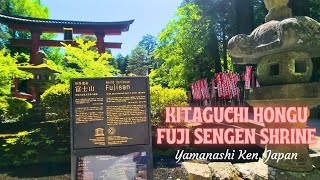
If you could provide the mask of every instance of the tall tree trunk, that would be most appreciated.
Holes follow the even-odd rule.
[[[310,7],[309,0],[290,0],[289,2],[289,6],[292,10],[293,14],[293,16],[310,16]]]
[[[252,0],[233,0],[232,3],[233,9],[235,13],[234,14],[234,18],[235,30],[236,30],[235,34],[250,34],[253,29],[253,19],[254,21],[253,14],[253,7],[251,1]]]
[[[215,62],[215,72],[218,73],[216,72],[220,72],[222,71],[220,55],[219,46],[218,38],[217,37],[216,29],[214,26],[212,29],[212,42],[211,40],[212,46],[212,51],[209,51],[213,53],[212,56]]]
[[[223,54],[224,66],[224,70],[225,72],[228,68],[227,55],[227,47],[228,49],[227,45],[228,47],[227,43],[226,36],[225,22],[223,21],[221,22],[222,30],[222,38]]]
[[[253,31],[254,25],[254,18],[253,14],[254,10],[251,0],[232,0],[232,8],[234,13],[233,16],[234,33],[235,35],[240,34],[249,34]],[[240,72],[242,68],[243,65],[235,65],[235,70],[236,72]]]

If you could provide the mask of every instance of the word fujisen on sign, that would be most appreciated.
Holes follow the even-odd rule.
[[[255,107],[253,110],[253,119],[248,119],[249,113],[249,107],[206,107],[203,109],[199,107],[168,107],[165,112],[166,116],[165,122],[168,123],[223,123],[221,122],[230,123],[246,123],[250,122],[265,123],[274,123],[272,122],[281,123],[297,123],[295,122],[304,123],[307,121],[308,115],[308,107],[265,107],[267,108],[259,107]],[[190,114],[192,114],[192,119],[188,119]]]
[[[307,121],[308,113],[308,107],[277,107],[273,108],[269,107],[261,108],[254,108],[253,113],[253,119],[249,120],[249,109],[242,107],[207,107],[203,109],[199,107],[192,108],[190,107],[170,107],[166,109],[166,118],[165,122],[173,124],[176,123],[207,124],[211,123],[217,125],[217,128],[195,128],[192,133],[189,128],[157,128],[157,144],[177,144],[184,145],[193,144],[197,145],[206,144],[258,144],[315,144],[315,139],[316,129],[308,128],[263,128],[259,131],[254,128],[243,128],[233,127],[238,123],[247,123],[251,122],[268,123],[304,123]],[[259,141],[256,139],[259,133]],[[222,127],[229,127],[227,128],[220,128]]]
[[[130,88],[130,82],[128,81],[106,81],[106,86],[105,86],[107,91],[121,91],[130,90],[131,86]]]

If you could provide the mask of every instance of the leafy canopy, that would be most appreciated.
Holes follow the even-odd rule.
[[[128,59],[127,73],[131,73],[135,75],[141,76],[145,76],[146,75],[147,67],[146,69],[147,61],[147,51],[142,46],[138,45],[132,50],[132,51]]]
[[[201,65],[198,61],[199,59],[199,55],[203,52],[207,37],[208,22],[202,22],[202,12],[198,5],[189,4],[178,9],[174,18],[167,24],[165,29],[160,34],[158,38],[158,45],[155,51],[156,59],[164,60],[164,62],[159,69],[152,71],[150,75],[152,84],[158,84],[161,82],[166,84],[170,87],[187,87],[190,82],[197,78],[195,75]]]
[[[25,72],[18,69],[18,65],[20,64],[17,64],[19,56],[17,53],[14,57],[12,57],[7,49],[3,49],[1,50],[0,51],[0,95],[9,95],[11,91],[12,86],[13,78],[26,79],[30,78],[33,76],[30,74]]]
[[[107,53],[100,54],[96,51],[91,50],[95,45],[95,41],[90,41],[86,42],[80,38],[75,40],[79,45],[79,47],[73,47],[69,45],[64,44],[65,48],[65,58],[66,64],[63,68],[62,66],[58,67],[62,72],[58,77],[61,81],[65,83],[69,83],[70,78],[78,78],[109,77],[118,71],[114,67],[109,64],[109,61],[113,56]]]
[[[49,8],[43,4],[41,0],[0,0],[0,12],[3,13],[13,15],[29,17],[41,18],[48,19],[49,17]],[[30,39],[31,34],[28,32],[11,31],[9,28],[3,25],[0,25],[0,47],[2,47],[6,44],[8,43],[8,39],[10,38],[23,39]],[[8,47],[12,53],[14,53],[19,52],[19,53],[23,52],[28,53],[30,49],[23,47]],[[52,39],[56,37],[56,34],[46,33],[41,34],[41,39]],[[48,48],[42,48],[49,54]]]

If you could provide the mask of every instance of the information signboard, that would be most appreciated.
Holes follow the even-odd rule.
[[[151,179],[152,171],[152,151],[151,142],[149,85],[147,77],[116,77],[114,78],[82,79],[73,79],[71,82],[71,133],[72,167],[72,175],[73,179],[113,179],[120,179],[139,179]]]

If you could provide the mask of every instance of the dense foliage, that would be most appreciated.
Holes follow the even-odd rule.
[[[165,113],[165,107],[171,107],[176,106],[180,107],[188,105],[187,104],[187,98],[186,91],[183,89],[178,88],[176,89],[163,88],[162,86],[158,85],[157,86],[153,86],[150,88],[151,114],[151,120],[153,125],[155,125],[162,124]]]
[[[17,55],[16,55],[13,57],[12,57],[7,49],[4,49],[0,50],[0,96],[3,95],[9,95],[11,91],[13,78],[14,77],[22,79],[26,79],[32,77],[31,74],[23,72],[18,69],[18,60],[17,60],[19,56]]]
[[[99,54],[97,51],[93,51],[92,48],[95,44],[95,41],[90,41],[86,42],[80,38],[75,40],[79,45],[79,47],[73,47],[70,45],[65,45],[65,55],[66,65],[63,67],[58,67],[63,71],[58,77],[61,81],[68,84],[71,78],[96,77],[109,77],[118,71],[114,67],[109,64],[109,60],[113,57],[108,53]]]
[[[54,86],[53,86],[47,90],[46,90],[44,94],[41,95],[41,101],[44,106],[46,109],[46,119],[49,120],[55,119],[68,118],[69,116],[70,110],[69,112],[70,106],[70,89],[68,84],[58,84]]]
[[[18,54],[12,57],[7,49],[2,49],[0,52],[0,122],[4,120],[9,121],[16,121],[25,116],[32,105],[24,100],[10,97],[11,91],[12,86],[13,88],[13,77],[22,79],[26,79],[32,77],[31,74],[18,70]]]
[[[127,73],[131,73],[140,76],[146,76],[147,68],[147,52],[143,47],[138,45],[138,46],[134,47],[136,48],[132,50],[131,54],[128,59]]]
[[[199,77],[198,73],[204,66],[210,69],[214,69],[212,62],[206,62],[205,59],[199,59],[199,57],[203,51],[209,35],[205,32],[209,24],[205,22],[202,22],[201,16],[202,12],[198,6],[190,4],[178,9],[175,17],[167,25],[163,32],[158,37],[159,44],[155,51],[156,55],[156,59],[163,59],[164,62],[160,68],[152,72],[150,76],[153,81],[159,78],[170,87],[187,87],[189,83]]]
[[[23,118],[28,114],[28,110],[32,108],[32,105],[24,100],[23,99],[13,98],[15,97],[0,96],[0,123],[5,120],[6,121],[10,121],[12,122],[17,121]]]
[[[184,0],[174,16],[158,37],[158,44],[154,51],[155,61],[159,60],[164,61],[160,67],[155,69],[150,75],[152,84],[159,84],[166,85],[170,87],[180,87],[187,88],[190,83],[203,78],[211,78],[214,73],[230,69],[243,72],[244,68],[240,66],[236,66],[231,63],[231,58],[227,50],[227,44],[229,39],[236,34],[249,34],[258,26],[265,22],[265,17],[268,12],[265,7],[264,0]],[[289,6],[292,8],[294,16],[309,16],[319,21],[319,0],[290,0]]]
[[[67,119],[62,119],[54,122],[50,122],[44,123],[39,124],[30,131],[23,131],[18,133],[14,136],[10,137],[4,139],[0,138],[0,142],[3,146],[0,146],[0,167],[4,166],[25,165],[33,164],[38,163],[45,163],[64,162],[69,161],[70,157],[70,121]]]
[[[45,19],[49,18],[49,8],[43,5],[41,0],[0,0],[0,12],[3,13],[13,15],[23,16],[28,17],[45,18]],[[3,25],[0,24],[0,47],[3,46],[8,43],[8,38],[19,39],[30,39],[31,35],[29,32],[12,31],[7,27]],[[11,53],[17,53],[15,52],[23,53],[21,52],[28,53],[29,53],[29,49],[25,47],[15,47],[9,46],[8,48],[10,49]],[[57,36],[54,34],[46,33],[41,34],[41,39],[51,39]],[[46,54],[50,54],[51,48],[42,48],[48,53]],[[22,59],[23,63],[27,59]]]
[[[92,48],[96,43],[93,41],[86,41],[80,38],[75,41],[79,44],[79,47],[72,47],[69,45],[65,45],[65,66],[50,64],[57,69],[60,69],[61,74],[57,76],[61,83],[51,87],[42,94],[41,99],[43,104],[46,109],[46,114],[48,119],[52,119],[69,118],[69,113],[70,105],[69,103],[70,99],[70,95],[69,82],[71,78],[109,77],[118,72],[113,66],[109,64],[109,60],[113,57],[107,53],[100,54],[96,51],[93,51]]]

